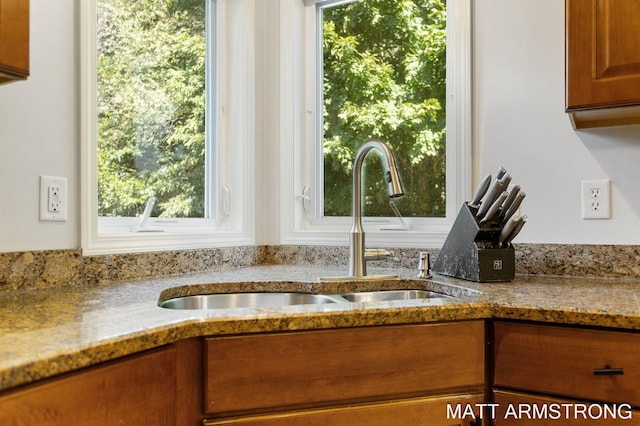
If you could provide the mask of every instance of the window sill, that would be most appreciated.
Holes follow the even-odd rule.
[[[440,226],[432,227],[428,230],[420,229],[413,226],[408,230],[385,230],[373,229],[369,226],[364,226],[367,247],[379,246],[383,247],[406,248],[441,248],[447,236],[451,226],[444,224]],[[322,230],[318,229],[293,231],[281,236],[280,245],[349,245],[349,239],[350,225],[341,230]]]
[[[99,234],[83,245],[83,255],[92,255],[147,252],[174,250],[200,249],[254,245],[255,241],[251,234],[235,231],[199,232],[190,232],[173,230],[169,232],[135,232],[104,234]]]

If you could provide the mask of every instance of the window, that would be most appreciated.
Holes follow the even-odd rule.
[[[222,0],[91,0],[81,2],[82,28],[82,104],[81,108],[83,180],[82,246],[86,254],[209,247],[252,243],[254,233],[251,217],[252,205],[250,183],[252,177],[253,115],[246,113],[247,105],[254,105],[253,60],[242,55],[243,49],[251,49],[254,44],[252,2],[245,0],[229,2]],[[143,224],[140,217],[152,197],[155,203],[148,220]]]
[[[369,139],[386,141],[396,153],[407,196],[394,202],[402,214],[402,220],[395,217],[386,192],[378,159],[367,159],[364,211],[368,243],[415,247],[441,246],[461,205],[468,196],[470,181],[470,1],[464,0],[418,0],[307,0],[282,2],[281,21],[295,24],[283,27],[280,34],[281,68],[294,92],[283,113],[290,117],[292,130],[284,129],[282,162],[292,166],[282,168],[291,183],[285,183],[282,192],[290,194],[288,207],[282,216],[282,242],[304,242],[345,243],[351,220],[351,169],[356,150]]]
[[[352,163],[358,148],[371,139],[383,140],[395,153],[403,178],[405,196],[395,202],[405,217],[441,217],[445,216],[446,91],[446,8],[442,0],[422,0],[404,1],[390,0],[338,1],[330,0],[317,3],[317,74],[318,111],[323,111],[319,117],[317,143],[321,146],[324,158],[323,177],[323,215],[328,216],[350,216],[352,204],[343,202],[351,197]],[[368,216],[387,216],[391,214],[383,171],[379,160],[367,161],[366,185],[363,204]]]
[[[207,42],[207,36],[215,26],[214,3],[203,0],[183,0],[175,2],[146,2],[126,0],[97,0],[97,89],[98,203],[98,215],[109,217],[135,217],[142,213],[148,200],[153,197],[157,199],[151,215],[166,218],[212,218],[216,199],[207,196],[215,185],[212,162],[208,157],[214,150],[215,145],[213,120],[205,120],[216,115],[207,113],[207,104],[215,104],[215,92],[207,89],[215,80],[215,58]],[[210,45],[216,43],[212,36]]]

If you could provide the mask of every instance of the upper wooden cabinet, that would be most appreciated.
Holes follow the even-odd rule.
[[[640,124],[640,2],[636,0],[566,0],[566,110],[571,115],[575,129],[629,124]]]
[[[0,84],[15,80],[26,79],[29,74],[29,0],[0,0]]]

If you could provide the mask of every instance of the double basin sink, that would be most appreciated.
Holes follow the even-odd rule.
[[[299,292],[247,292],[200,294],[172,298],[159,302],[159,307],[171,309],[198,310],[214,309],[279,307],[301,305],[318,305],[334,303],[351,303],[374,302],[428,299],[452,299],[448,296],[426,290],[410,289],[401,289],[399,290],[385,290],[354,292],[331,294],[322,294]]]

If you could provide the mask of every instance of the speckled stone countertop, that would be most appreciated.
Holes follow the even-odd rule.
[[[230,334],[475,319],[500,318],[640,330],[640,280],[519,276],[512,282],[483,284],[436,276],[431,280],[406,279],[386,281],[317,281],[318,276],[339,276],[344,270],[313,266],[260,266],[198,275],[184,276],[97,286],[74,286],[0,293],[0,389],[7,389],[191,337]],[[345,291],[396,288],[421,288],[456,296],[451,300],[434,299],[382,302],[321,304],[269,308],[213,310],[171,310],[158,307],[158,300],[180,295],[211,292],[278,290],[336,293]],[[415,276],[413,270],[373,270],[369,274],[392,272],[407,277]]]

